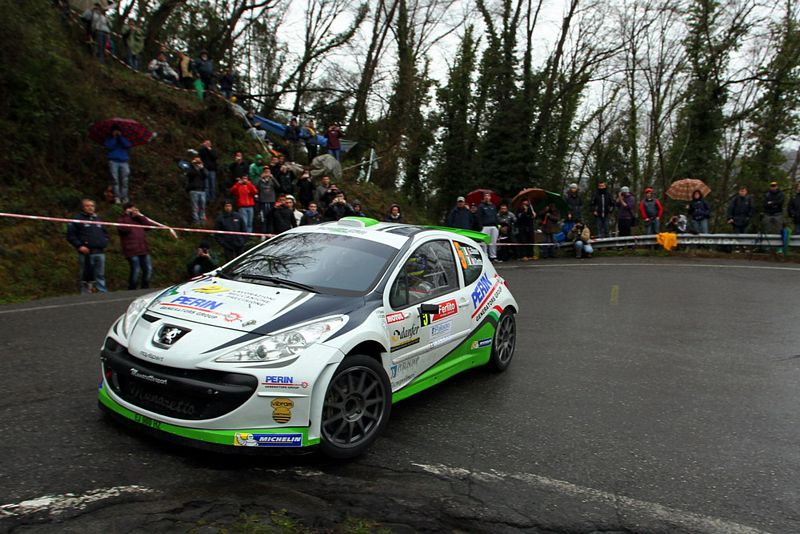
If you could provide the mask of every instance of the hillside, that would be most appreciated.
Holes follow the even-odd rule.
[[[87,128],[97,120],[116,116],[136,119],[158,133],[154,141],[131,151],[131,195],[145,215],[172,226],[190,226],[189,198],[183,189],[183,177],[174,162],[205,139],[212,139],[225,167],[233,151],[241,148],[249,158],[258,153],[259,144],[245,136],[242,125],[225,102],[213,97],[201,103],[195,96],[158,83],[143,74],[132,72],[113,61],[102,66],[90,55],[81,28],[60,20],[60,12],[47,0],[8,3],[0,24],[0,35],[4,35],[0,55],[0,212],[70,218],[78,209],[81,197],[97,199],[99,213],[104,220],[116,221],[121,208],[105,201],[102,194],[110,181],[104,148],[88,139]],[[0,277],[4,282],[0,294],[1,303],[77,292],[77,262],[74,250],[64,239],[65,225],[51,222],[17,220],[0,217]],[[154,286],[163,286],[183,279],[186,263],[200,238],[195,234],[181,234],[177,241],[162,231],[153,231],[149,237],[154,265]],[[380,216],[396,198],[371,186],[353,183],[346,178],[342,185],[351,198],[360,198],[369,215]],[[116,230],[110,230],[112,241],[107,253],[106,274],[110,290],[125,289],[129,266],[120,253]],[[219,207],[211,206],[208,219],[212,221]]]

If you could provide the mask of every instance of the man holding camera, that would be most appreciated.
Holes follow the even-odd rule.
[[[121,224],[138,225],[137,227],[122,226],[118,227],[122,252],[130,266],[128,289],[133,290],[137,289],[141,274],[141,289],[149,288],[153,268],[146,236],[146,229],[140,226],[155,226],[152,222],[140,212],[133,202],[129,201],[123,205],[123,213],[117,222]]]
[[[244,224],[244,232],[252,233],[253,229],[253,222],[255,199],[258,191],[248,177],[240,177],[229,190],[233,197]]]

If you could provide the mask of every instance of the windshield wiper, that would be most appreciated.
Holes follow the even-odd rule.
[[[211,275],[213,276],[225,279],[231,280],[234,278],[220,269],[215,272]]]
[[[270,282],[275,284],[307,291],[315,293],[319,292],[316,288],[310,285],[297,282],[276,277],[256,274],[240,273],[238,276],[245,279],[251,279]]]

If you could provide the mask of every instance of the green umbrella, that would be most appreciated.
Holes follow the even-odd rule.
[[[534,210],[538,213],[542,213],[549,204],[553,204],[558,208],[560,213],[563,218],[566,218],[569,211],[569,206],[561,195],[555,192],[545,191],[545,197],[534,204]]]

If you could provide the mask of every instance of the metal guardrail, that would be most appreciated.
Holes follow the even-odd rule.
[[[784,246],[781,234],[697,234],[685,233],[676,235],[678,248],[683,245],[694,246],[760,246],[778,249]],[[595,248],[605,248],[625,246],[658,246],[657,235],[632,236],[591,239],[590,244]],[[800,236],[791,236],[788,243],[789,248],[800,247]],[[572,242],[563,242],[558,244],[560,248],[572,246]]]

